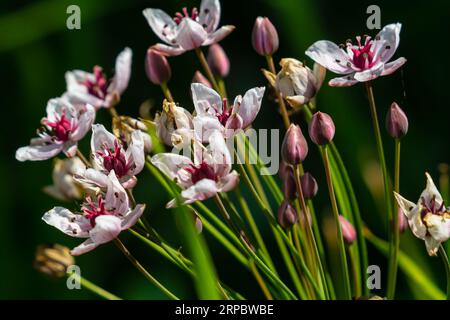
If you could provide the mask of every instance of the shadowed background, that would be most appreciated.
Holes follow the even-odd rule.
[[[144,8],[155,7],[172,14],[184,7],[199,6],[199,1],[155,1],[149,0],[105,1],[77,1],[45,0],[39,1],[1,2],[0,7],[0,86],[2,90],[0,105],[3,111],[0,168],[1,183],[0,250],[0,298],[97,298],[85,290],[67,290],[63,281],[49,280],[34,270],[31,265],[37,244],[58,242],[73,248],[80,240],[69,238],[40,220],[43,213],[59,203],[42,193],[42,187],[51,183],[51,161],[20,163],[15,161],[14,154],[17,148],[28,143],[44,114],[47,100],[62,94],[65,89],[64,72],[71,69],[90,70],[96,64],[103,66],[110,75],[116,55],[127,45],[134,52],[131,82],[117,110],[121,113],[138,116],[139,104],[150,98],[158,109],[162,96],[161,91],[146,79],[143,63],[147,47],[158,41],[141,13]],[[407,198],[416,199],[425,185],[424,171],[428,171],[438,180],[437,164],[449,161],[448,138],[449,94],[447,79],[450,69],[447,62],[450,3],[435,1],[409,1],[407,6],[400,2],[384,1],[365,3],[361,1],[231,1],[222,1],[222,24],[234,24],[238,29],[221,43],[231,60],[231,72],[226,81],[229,96],[241,94],[251,87],[266,85],[259,70],[266,62],[252,50],[250,39],[254,20],[259,15],[268,16],[277,28],[280,38],[280,49],[275,55],[276,61],[283,57],[293,57],[311,64],[304,54],[305,49],[316,40],[327,39],[340,43],[359,34],[376,33],[366,29],[366,9],[369,4],[379,4],[382,24],[402,22],[400,47],[396,56],[405,56],[409,62],[392,76],[377,79],[374,84],[379,116],[383,126],[386,111],[392,101],[397,101],[409,116],[410,130],[402,145],[401,191]],[[383,235],[385,229],[381,219],[384,215],[376,205],[376,197],[382,197],[382,187],[377,185],[376,152],[366,96],[362,85],[346,88],[331,88],[325,84],[318,95],[318,108],[333,116],[336,126],[336,140],[354,183],[364,220],[375,233]],[[112,245],[100,246],[96,251],[76,259],[83,276],[123,298],[164,298],[162,294],[145,280]],[[177,227],[170,212],[163,209],[168,197],[146,171],[139,176],[136,199],[149,205],[148,217],[157,230],[176,246],[183,247],[177,236]],[[195,294],[190,279],[125,233],[122,238],[136,255],[160,280],[184,298],[194,298]],[[246,272],[215,242],[208,237],[208,245],[213,253],[220,277],[248,297],[261,298],[259,291]],[[190,110],[189,83],[199,65],[192,51],[171,60],[172,78],[169,85],[177,101]],[[437,259],[427,258],[423,242],[413,238],[408,230],[402,237],[402,247],[424,268],[423,272],[434,274],[440,288],[445,286],[444,271]],[[323,171],[317,152],[313,147],[304,165],[319,180],[319,193],[316,205],[320,212],[329,208]],[[282,122],[273,102],[266,98],[255,124],[255,128],[281,128]],[[71,4],[80,5],[82,29],[70,31],[66,27],[66,8]],[[400,298],[422,297],[400,274],[398,292]],[[383,131],[388,164],[393,171],[393,143]],[[369,244],[370,264],[379,264],[384,271],[385,260]],[[97,122],[109,123],[108,113],[99,111]],[[256,205],[252,205],[257,220],[263,220]],[[87,144],[85,140],[80,147],[87,152]],[[75,204],[68,204],[68,208],[75,208]],[[373,188],[367,187],[368,180]]]

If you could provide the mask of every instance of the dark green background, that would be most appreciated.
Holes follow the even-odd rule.
[[[50,183],[51,161],[20,163],[15,161],[14,154],[17,148],[29,142],[44,115],[47,99],[61,95],[65,89],[64,72],[75,68],[90,70],[94,64],[102,65],[108,73],[113,66],[116,55],[126,45],[134,50],[132,79],[119,107],[119,112],[137,116],[139,104],[150,97],[157,107],[162,99],[160,88],[151,85],[146,78],[143,65],[146,48],[158,41],[140,12],[147,7],[161,8],[170,14],[180,10],[182,6],[199,6],[198,1],[142,1],[138,0],[116,1],[74,1],[47,0],[43,1],[2,1],[0,5],[0,107],[2,111],[2,129],[0,169],[1,184],[0,191],[0,298],[96,298],[87,291],[68,291],[63,282],[48,280],[31,267],[35,248],[39,243],[56,242],[72,247],[79,242],[42,223],[39,217],[57,203],[40,191],[42,187]],[[402,22],[401,41],[397,56],[404,56],[409,60],[404,68],[393,75],[375,80],[375,91],[380,117],[383,123],[386,110],[392,101],[397,101],[410,117],[410,131],[403,144],[402,157],[401,189],[408,198],[416,199],[424,186],[424,171],[428,171],[438,180],[437,163],[449,161],[449,94],[448,77],[450,69],[449,59],[450,3],[443,1],[386,1],[375,2],[381,7],[382,25],[394,22]],[[373,33],[365,28],[367,3],[363,1],[273,1],[227,1],[222,1],[222,24],[234,24],[237,30],[221,43],[231,59],[231,71],[227,81],[228,95],[233,96],[253,87],[266,84],[258,68],[265,67],[264,60],[253,52],[250,40],[254,19],[259,15],[269,16],[280,34],[280,49],[274,58],[290,57],[305,60],[304,50],[316,40],[327,39],[340,43],[359,34]],[[383,234],[382,216],[360,173],[376,156],[368,107],[363,87],[333,88],[324,85],[318,97],[318,108],[333,115],[336,125],[336,140],[355,184],[364,220],[377,234]],[[93,253],[77,258],[83,276],[124,298],[163,298],[161,294],[145,281],[111,245],[104,245]],[[138,201],[146,202],[150,209],[149,218],[156,229],[178,246],[177,228],[170,212],[163,209],[167,196],[146,172],[141,174],[137,192]],[[188,278],[128,235],[122,237],[131,249],[158,278],[182,297],[196,297]],[[258,298],[259,294],[250,278],[215,242],[209,241],[221,277],[249,297]],[[170,86],[177,100],[188,109],[192,109],[189,97],[189,82],[198,65],[194,53],[190,52],[170,60],[173,76]],[[437,259],[427,258],[423,242],[412,238],[408,231],[402,238],[404,248],[424,267],[423,271],[432,274],[441,288],[445,285],[444,272]],[[320,191],[316,206],[325,210],[329,207],[324,185],[323,171],[316,151],[312,148],[305,165],[318,178]],[[272,102],[266,98],[255,124],[256,128],[281,128],[281,120]],[[79,4],[82,14],[82,29],[71,31],[65,28],[66,9],[69,4]],[[399,298],[421,297],[401,275]],[[384,135],[388,163],[392,169],[393,143]],[[370,246],[370,262],[384,266],[384,259]],[[109,121],[106,112],[99,112],[98,121]]]

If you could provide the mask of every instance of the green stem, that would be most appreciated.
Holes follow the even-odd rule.
[[[109,300],[122,300],[122,299],[109,292],[98,286],[86,279],[80,276],[81,286],[85,288],[103,298]]]
[[[128,250],[120,240],[121,239],[117,238],[113,241],[119,249],[128,259],[146,278],[171,299],[174,300],[179,300],[179,298],[175,295],[168,289],[161,284],[157,279],[152,276]]]
[[[394,244],[393,251],[391,256],[388,276],[387,289],[387,299],[394,299],[395,295],[396,282],[398,266],[398,254],[400,241],[400,237],[398,215],[398,204],[394,199],[394,213],[392,217],[393,224],[392,229],[392,239]],[[400,175],[400,156],[401,144],[399,139],[395,139],[395,160],[394,183],[394,191],[399,193]]]
[[[172,96],[171,92],[168,87],[167,82],[162,82],[160,86],[165,97],[169,102],[174,102],[173,96]]]
[[[204,54],[201,48],[196,48],[195,51],[200,62],[209,80],[217,92],[221,92],[220,88],[208,64]]]
[[[448,258],[445,250],[443,246],[441,244],[439,247],[439,254],[441,258],[444,265],[445,271],[446,269],[447,287],[447,300],[450,300],[450,266]]]
[[[338,208],[335,195],[333,185],[328,154],[328,148],[326,144],[323,149],[323,155],[324,153],[323,161],[325,169],[327,182],[329,193],[330,198],[332,206],[332,210],[337,230],[338,241],[337,242],[339,253],[341,267],[341,271],[342,279],[344,283],[344,290],[346,299],[351,299],[351,293],[349,275],[346,256],[345,247],[342,232],[341,226],[339,218]]]

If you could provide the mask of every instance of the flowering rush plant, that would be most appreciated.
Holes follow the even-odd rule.
[[[17,161],[40,161],[53,159],[52,184],[43,188],[47,194],[62,202],[42,214],[43,221],[68,236],[81,239],[70,251],[63,246],[39,247],[35,266],[46,274],[63,277],[74,256],[95,254],[99,247],[114,244],[143,276],[169,299],[183,299],[184,295],[164,283],[134,256],[126,235],[134,237],[148,250],[159,255],[162,263],[173,265],[193,279],[198,299],[253,299],[255,290],[266,299],[377,299],[373,293],[387,299],[396,299],[397,274],[403,274],[429,298],[437,299],[450,298],[450,269],[445,244],[450,236],[450,208],[446,206],[449,185],[436,186],[431,175],[426,172],[426,187],[415,202],[407,200],[400,190],[400,146],[408,131],[408,117],[396,102],[388,108],[376,108],[373,84],[405,66],[406,58],[395,56],[400,43],[401,23],[390,23],[373,36],[358,36],[342,45],[326,40],[319,40],[306,49],[304,57],[280,57],[278,64],[273,57],[279,46],[277,30],[268,17],[256,17],[253,30],[245,30],[257,54],[265,58],[260,83],[250,83],[231,98],[226,89],[226,79],[232,65],[219,41],[231,36],[235,26],[220,24],[221,8],[219,0],[202,0],[198,8],[183,8],[172,16],[157,8],[144,9],[142,18],[149,23],[148,33],[153,33],[162,41],[148,47],[143,68],[152,84],[162,88],[162,96],[155,96],[156,111],[144,113],[138,119],[127,116],[122,104],[132,74],[133,50],[126,47],[118,54],[113,73],[108,75],[96,64],[92,71],[70,70],[65,75],[67,92],[49,100],[37,135],[28,145],[17,149]],[[379,176],[384,192],[379,204],[383,209],[386,232],[377,236],[371,228],[367,211],[358,204],[361,191],[353,187],[354,174],[350,175],[334,137],[341,134],[332,114],[346,111],[323,112],[316,98],[320,93],[328,71],[338,75],[327,82],[330,87],[355,87],[335,90],[355,90],[362,85],[366,90],[378,156]],[[399,249],[402,232],[414,235],[430,258],[440,255],[447,278],[447,292],[434,282],[434,277],[421,269],[407,251]],[[192,54],[198,57],[199,69],[183,92],[189,92],[191,104],[181,105],[170,90],[170,79],[183,70],[172,70],[169,60]],[[134,195],[134,187],[148,183],[140,177],[143,170],[150,173],[147,178],[158,184],[168,198],[166,208],[155,208],[152,199],[140,199]],[[223,279],[216,259],[224,249],[235,262],[230,266],[251,275],[241,287],[235,287]],[[155,215],[173,214],[177,223],[171,229],[180,235],[180,243],[169,243],[149,221],[150,210]],[[280,140],[279,130],[270,130],[270,140],[264,140],[267,130],[255,130],[254,122],[260,113],[268,113],[283,127]],[[371,264],[368,243],[386,257],[386,268],[381,269],[380,274],[368,279]],[[382,141],[379,113],[386,109],[385,127],[393,143],[393,164],[387,163],[385,156],[386,141]],[[113,294],[82,278],[82,285],[106,299],[118,299],[121,293]],[[322,160],[321,173],[308,166],[309,153],[316,153]],[[111,121],[96,124],[96,113],[109,113]],[[269,145],[276,156],[269,166],[265,155]],[[89,148],[82,150],[78,143],[84,139],[90,141]],[[319,205],[318,193],[322,193],[320,206],[329,208],[324,211],[315,210]]]

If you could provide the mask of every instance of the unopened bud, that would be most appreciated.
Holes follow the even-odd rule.
[[[278,33],[273,25],[267,17],[257,17],[254,26],[252,34],[252,44],[255,51],[259,54],[264,56],[272,54],[278,50],[279,42]]]
[[[67,268],[75,263],[74,259],[70,253],[70,249],[66,247],[56,244],[51,245],[42,245],[38,246],[36,253],[35,259],[33,265],[38,271],[47,275],[54,278],[61,278],[65,276]]]
[[[210,82],[200,71],[196,71],[191,82],[194,83],[200,83],[210,88],[212,88],[212,86]]]
[[[224,50],[219,44],[215,43],[210,46],[208,51],[207,62],[213,74],[221,77],[225,77],[228,75],[230,67],[230,63],[228,58]]]
[[[195,227],[198,234],[202,233],[203,228],[203,224],[201,218],[199,216],[195,214]]]
[[[285,200],[281,205],[278,211],[278,221],[280,225],[284,228],[290,228],[297,223],[298,219],[298,216],[296,211],[294,207],[292,207],[289,203],[289,201]]]
[[[335,127],[334,123],[332,119],[328,114],[320,112],[316,112],[313,116],[311,121],[309,125],[309,134],[311,139],[315,144],[320,145],[325,145],[331,142],[334,136],[335,132]]]
[[[355,228],[353,226],[346,218],[341,215],[339,216],[339,220],[341,227],[342,233],[344,241],[348,244],[350,244],[355,241],[357,235],[356,234]]]
[[[293,165],[297,165],[301,163],[306,157],[308,152],[308,146],[306,141],[299,126],[297,125],[291,124],[286,133],[283,141],[282,148],[281,152],[282,158],[286,163]]]
[[[399,232],[402,233],[407,229],[409,225],[407,220],[404,214],[400,208],[398,210],[398,224]]]
[[[318,190],[318,186],[316,181],[314,177],[308,172],[306,172],[301,178],[301,183],[303,195],[305,199],[311,199],[317,194]]]
[[[166,57],[162,55],[152,48],[148,48],[147,52],[145,64],[146,68],[146,73],[148,78],[152,83],[156,85],[160,85],[165,82],[169,80],[171,76],[171,68],[168,62]]]
[[[287,166],[285,170],[286,170],[282,179],[283,181],[283,188],[284,198],[287,200],[292,200],[296,198],[296,196],[297,192],[295,179],[293,170],[291,166]]]
[[[399,107],[397,103],[393,102],[390,107],[387,113],[386,118],[386,129],[390,136],[394,138],[401,138],[407,134],[408,128],[408,119],[406,115],[403,110]]]

